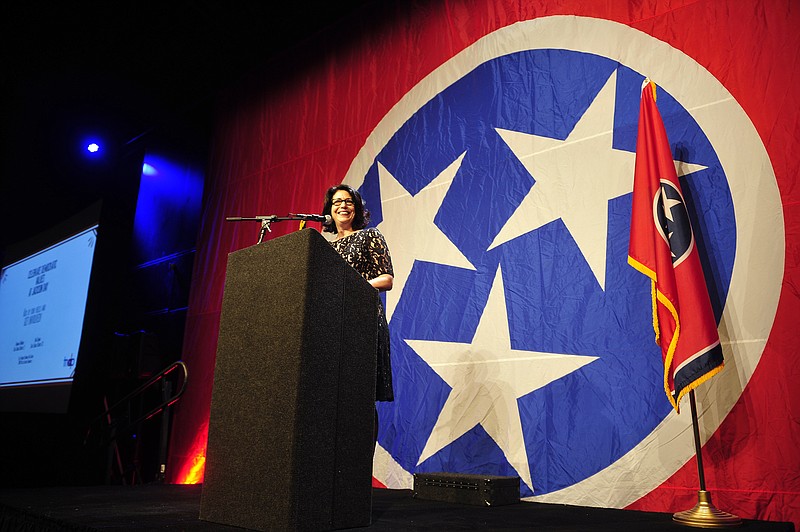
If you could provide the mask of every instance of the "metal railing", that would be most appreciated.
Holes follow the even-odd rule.
[[[177,402],[185,391],[188,380],[188,371],[184,362],[178,361],[171,364],[109,407],[104,397],[105,410],[90,423],[84,441],[84,446],[89,446],[92,438],[99,439],[99,445],[107,449],[106,483],[110,483],[112,476],[112,463],[115,459],[119,475],[123,484],[127,484],[125,476],[126,471],[117,441],[120,437],[137,428],[144,422],[162,413],[159,442],[159,470],[156,478],[163,479],[166,468],[166,456],[169,426],[169,408]],[[139,408],[147,411],[143,413],[139,412],[132,420],[128,414],[132,409],[135,402],[143,403],[145,394],[153,390],[156,385],[160,385],[160,401],[153,406]],[[142,478],[137,464],[130,483],[135,484],[137,475]],[[173,375],[179,385],[173,392]],[[138,454],[139,439],[136,443],[136,454]]]

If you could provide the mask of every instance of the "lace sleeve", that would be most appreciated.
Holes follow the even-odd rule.
[[[394,275],[390,253],[384,237],[377,229],[373,228],[369,230],[368,248],[372,263],[371,272],[371,278],[384,274]]]

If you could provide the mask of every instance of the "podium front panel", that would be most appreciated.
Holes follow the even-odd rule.
[[[307,229],[229,254],[223,298],[211,410],[200,519],[258,530],[290,529],[325,530],[368,525],[371,521],[371,478],[374,420],[375,364],[378,294],[315,230]]]

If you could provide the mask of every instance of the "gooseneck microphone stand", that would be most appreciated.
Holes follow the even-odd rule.
[[[261,227],[257,244],[262,243],[266,232],[271,232],[270,224],[279,221],[317,221],[325,223],[329,223],[330,216],[309,214],[294,214],[290,213],[288,216],[264,215],[249,217],[226,217],[226,221],[234,222],[249,221],[257,221],[261,223]]]

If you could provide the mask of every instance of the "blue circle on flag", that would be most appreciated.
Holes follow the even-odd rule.
[[[693,242],[691,222],[686,208],[686,204],[679,190],[669,180],[662,180],[659,194],[655,201],[655,222],[659,225],[661,234],[670,248],[672,255],[672,264],[679,264],[691,251]]]
[[[418,465],[418,460],[452,389],[405,340],[469,343],[475,334],[499,267],[502,275],[511,347],[517,350],[590,356],[597,360],[516,399],[533,488],[522,484],[522,495],[539,495],[565,488],[605,469],[640,443],[672,410],[664,390],[661,354],[653,335],[649,279],[627,265],[631,207],[631,191],[607,200],[607,228],[603,245],[606,255],[603,286],[562,216],[492,248],[492,242],[538,182],[500,135],[498,129],[566,141],[608,81],[614,77],[614,107],[607,127],[614,130],[612,148],[634,156],[643,75],[609,58],[570,50],[542,49],[514,53],[485,62],[427,101],[405,122],[377,155],[360,189],[372,214],[372,226],[382,222],[379,163],[414,197],[463,154],[463,158],[433,222],[475,267],[475,271],[423,260],[414,262],[390,323],[395,402],[379,404],[381,445],[407,472],[456,472],[515,476],[520,475],[480,423]],[[701,168],[679,178],[718,323],[730,284],[736,244],[735,216],[727,179],[713,147],[690,113],[659,87],[658,104],[676,160]],[[609,179],[600,165],[595,172],[575,180],[588,186],[592,180]],[[603,160],[599,153],[587,152],[583,156]],[[532,362],[530,372],[542,370]]]

